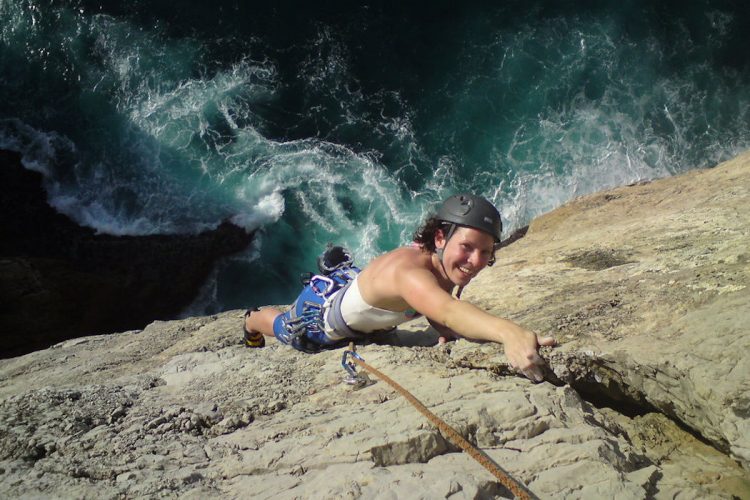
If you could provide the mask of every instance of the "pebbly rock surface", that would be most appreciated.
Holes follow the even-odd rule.
[[[526,236],[498,252],[498,263],[481,274],[463,295],[466,300],[539,331],[556,335],[561,346],[543,351],[551,366],[548,383],[534,384],[511,373],[499,345],[460,341],[437,347],[437,335],[421,320],[357,349],[367,362],[390,376],[541,498],[750,498],[748,322],[750,293],[750,153],[715,168],[581,198],[532,222]],[[142,330],[74,339],[21,357],[0,361],[0,496],[100,498],[132,497],[323,498],[491,498],[511,496],[485,469],[453,445],[389,385],[373,377],[362,388],[343,384],[342,349],[313,355],[301,354],[272,340],[262,350],[241,347],[242,310],[214,316],[153,323]]]
[[[240,251],[250,243],[252,236],[239,227],[226,222],[214,230],[195,235],[116,236],[97,234],[91,229],[80,226],[48,205],[41,174],[24,169],[19,153],[0,150],[0,182],[3,192],[0,205],[0,356],[5,357],[26,353],[73,337],[141,328],[154,320],[174,317],[193,300],[219,258]]]

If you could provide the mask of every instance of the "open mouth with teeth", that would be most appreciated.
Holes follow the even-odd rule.
[[[473,277],[474,273],[475,272],[471,269],[463,266],[459,266],[458,268],[460,272],[469,277]]]

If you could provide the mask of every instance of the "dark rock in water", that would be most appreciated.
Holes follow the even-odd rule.
[[[79,226],[67,217],[58,213],[48,205],[40,174],[22,168],[19,154],[0,150],[0,184],[3,190],[0,208],[0,356],[13,356],[44,347],[72,337],[142,328],[153,320],[173,317],[193,299],[218,258],[240,251],[253,239],[245,230],[226,222],[214,230],[195,235],[115,236],[95,234],[92,229]]]

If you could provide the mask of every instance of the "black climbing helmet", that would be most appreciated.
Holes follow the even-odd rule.
[[[493,204],[483,197],[470,194],[458,194],[450,197],[443,202],[436,216],[437,219],[459,226],[464,226],[476,229],[489,234],[495,238],[496,243],[501,242],[502,225],[500,213]],[[455,225],[449,232],[448,240],[455,229]]]

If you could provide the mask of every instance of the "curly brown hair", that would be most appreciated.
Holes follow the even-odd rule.
[[[436,250],[435,243],[435,236],[438,230],[445,230],[450,224],[438,219],[433,216],[425,220],[425,221],[415,232],[413,236],[413,241],[419,245],[424,250],[433,254]]]

